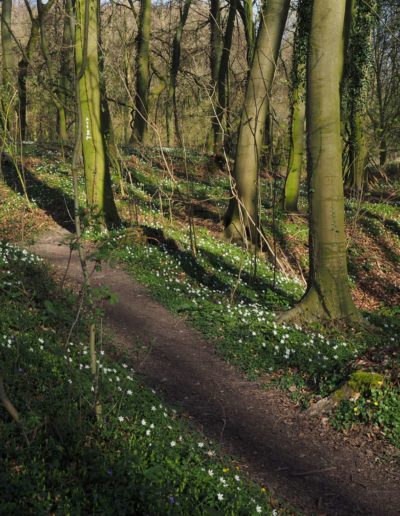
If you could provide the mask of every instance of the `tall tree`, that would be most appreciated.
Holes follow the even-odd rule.
[[[378,0],[377,23],[373,31],[373,56],[372,60],[373,74],[373,81],[371,81],[371,92],[367,110],[374,129],[375,136],[379,146],[379,157],[380,165],[383,166],[386,162],[391,144],[394,148],[400,135],[400,127],[399,123],[400,113],[400,104],[399,100],[400,92],[400,7],[397,0]]]
[[[99,17],[100,7],[99,0],[76,0],[75,56],[76,78],[78,82],[78,114],[80,118],[82,149],[84,166],[87,203],[91,218],[109,227],[120,223],[113,196],[111,185],[111,180],[104,136],[103,118],[101,112],[101,97],[98,48],[99,36]]]
[[[12,45],[13,44],[11,26],[12,4],[12,0],[2,0],[1,30],[2,56],[2,69],[3,75],[2,80],[3,86],[8,86],[12,84],[13,76],[14,59]]]
[[[363,188],[365,164],[367,152],[365,140],[365,129],[363,121],[366,117],[366,94],[367,76],[371,66],[371,32],[374,21],[374,14],[376,7],[374,0],[367,3],[356,0],[351,0],[346,14],[347,22],[348,41],[345,60],[342,89],[342,111],[347,134],[344,161],[347,166],[344,172],[347,184],[355,191],[361,192]]]
[[[10,129],[11,119],[11,115],[14,106],[12,89],[13,85],[13,68],[14,60],[12,44],[13,43],[12,38],[11,19],[12,11],[12,0],[2,0],[1,25],[1,35],[2,57],[2,81],[3,90],[0,101],[1,101],[1,123],[6,131]]]
[[[182,139],[179,126],[179,122],[177,110],[176,95],[177,79],[180,66],[181,54],[181,46],[183,31],[188,16],[191,3],[192,0],[184,0],[182,5],[179,6],[179,21],[175,33],[172,46],[172,56],[167,94],[166,118],[167,132],[167,144],[170,145],[173,138],[173,125],[175,125],[175,132],[179,145],[182,146]]]
[[[134,120],[132,136],[132,143],[139,144],[144,144],[148,129],[149,103],[150,67],[150,43],[151,21],[151,0],[141,0],[141,3],[137,41],[136,70],[136,92],[135,97]]]
[[[242,17],[244,25],[245,34],[247,45],[247,60],[249,67],[251,66],[254,53],[255,39],[255,31],[253,9],[253,0],[243,0],[243,15]]]
[[[308,149],[308,168],[310,219],[309,241],[310,267],[307,290],[298,305],[281,316],[281,320],[296,319],[309,321],[323,319],[333,320],[342,319],[354,319],[359,316],[351,297],[347,271],[345,225],[344,220],[344,199],[342,169],[342,153],[340,95],[340,84],[343,66],[343,36],[346,0],[314,0],[313,5],[307,69],[307,127]]]
[[[67,132],[65,108],[60,93],[60,87],[58,75],[55,69],[55,64],[50,55],[48,41],[46,31],[46,18],[49,10],[47,7],[48,3],[44,4],[41,0],[37,0],[38,15],[40,36],[40,47],[45,61],[49,82],[48,90],[50,94],[57,111],[59,134],[59,140],[63,148],[67,140]]]
[[[267,116],[269,112],[269,99],[282,38],[289,8],[290,0],[268,0],[264,4],[261,16],[261,25],[257,39],[253,61],[247,86],[239,131],[233,174],[233,181],[234,185],[231,198],[225,218],[225,232],[228,238],[247,241],[248,239],[255,244],[259,244],[259,219],[257,198],[258,194],[258,175],[260,154],[264,139],[264,134]]]
[[[218,73],[216,116],[216,121],[215,148],[214,150],[215,154],[220,154],[224,145],[225,122],[227,107],[227,98],[226,94],[227,86],[230,51],[231,53],[232,40],[237,9],[237,0],[230,0],[228,17],[224,36],[223,45]]]
[[[34,17],[28,1],[26,0],[25,5],[26,3],[31,22],[30,34],[22,56],[18,64],[18,85],[19,107],[19,111],[20,129],[22,140],[26,140],[27,126],[27,84],[28,72],[34,51],[39,39],[39,21],[37,17]]]
[[[305,119],[305,98],[306,64],[307,49],[311,19],[311,14],[312,0],[300,0],[297,10],[297,23],[294,38],[291,77],[291,111],[289,131],[289,155],[286,179],[283,193],[282,204],[284,209],[291,212],[298,212],[298,201],[301,175],[303,163],[305,132],[304,133]]]
[[[214,151],[217,142],[219,129],[219,122],[216,113],[218,101],[218,81],[221,58],[223,46],[223,39],[221,21],[221,9],[220,0],[210,0],[210,11],[209,15],[210,29],[210,59],[211,81],[211,99],[213,111],[212,116],[212,147]]]

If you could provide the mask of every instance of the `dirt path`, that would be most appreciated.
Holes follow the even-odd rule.
[[[120,269],[103,266],[102,271],[94,274],[94,284],[107,286],[118,296],[118,303],[105,309],[107,322],[124,347],[131,351],[132,361],[147,384],[163,392],[167,400],[180,406],[209,437],[221,443],[225,450],[239,458],[254,477],[274,490],[276,494],[307,514],[352,515],[369,515],[379,516],[400,515],[400,465],[380,461],[375,450],[363,438],[350,440],[318,421],[314,421],[299,412],[281,391],[263,391],[255,383],[247,381],[234,369],[221,360],[202,336],[175,317],[153,299],[145,288],[132,280]],[[50,233],[35,244],[31,249],[56,266],[65,268],[69,255],[69,246],[60,243],[69,234],[61,229]],[[69,279],[81,282],[81,274],[77,257],[73,256],[69,269]],[[146,344],[151,348],[144,360],[137,354],[137,341]]]

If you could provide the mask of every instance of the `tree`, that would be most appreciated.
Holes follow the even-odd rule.
[[[120,223],[112,192],[110,174],[104,138],[103,118],[101,114],[101,98],[98,49],[99,37],[99,0],[77,0],[76,4],[75,55],[76,79],[78,83],[78,113],[80,118],[82,149],[84,166],[87,203],[91,219],[99,222],[109,227]]]
[[[4,131],[3,138],[7,138],[6,134],[11,127],[11,116],[15,104],[13,98],[13,69],[14,60],[12,44],[11,16],[12,12],[12,0],[2,0],[1,25],[1,36],[2,58],[2,82],[1,109],[1,123]]]
[[[257,197],[258,193],[258,174],[260,154],[263,143],[266,120],[269,110],[269,98],[274,76],[283,33],[288,13],[290,0],[269,0],[264,4],[261,16],[261,25],[257,39],[253,61],[247,86],[239,131],[234,167],[232,176],[234,186],[231,199],[225,218],[225,233],[228,238],[246,241],[248,239],[255,244],[259,244],[259,221]]]
[[[379,162],[382,167],[386,162],[390,146],[397,143],[400,133],[400,104],[399,100],[400,92],[400,8],[397,0],[379,0],[377,13],[378,21],[373,31],[372,45],[373,49],[373,57],[372,61],[373,71],[373,80],[371,84],[370,101],[368,105],[368,115],[372,123],[376,139],[379,146]]]
[[[214,150],[215,154],[220,154],[224,146],[225,121],[227,108],[226,89],[227,89],[228,71],[229,59],[231,50],[234,25],[236,18],[237,4],[237,0],[230,0],[228,17],[227,21],[218,73],[217,91],[216,120],[215,149]]]
[[[255,33],[253,13],[253,0],[243,0],[242,4],[239,0],[237,5],[239,13],[242,19],[246,39],[247,47],[246,52],[247,58],[247,62],[250,69],[252,63],[254,51],[255,39]]]
[[[342,154],[340,98],[340,84],[343,66],[343,35],[346,0],[314,0],[313,6],[307,68],[307,110],[308,174],[310,214],[309,245],[310,268],[307,291],[297,306],[281,316],[281,320],[318,320],[357,319],[358,313],[351,297],[347,272],[343,182],[342,173]]]
[[[371,31],[374,19],[373,14],[375,10],[374,0],[368,3],[352,0],[348,2],[345,23],[345,35],[345,60],[341,90],[342,102],[342,124],[346,129],[346,143],[343,160],[346,165],[344,172],[346,183],[355,191],[360,193],[363,189],[365,164],[367,153],[365,138],[365,125],[363,121],[366,117],[366,96],[367,76],[370,69],[371,55]]]
[[[150,42],[151,20],[151,0],[141,0],[141,5],[137,41],[136,72],[136,91],[135,98],[134,121],[132,136],[132,143],[137,144],[143,144],[146,138],[148,127],[149,105],[149,88],[150,80],[149,76],[150,58]]]
[[[300,183],[303,161],[304,150],[305,100],[306,62],[308,40],[310,31],[311,11],[312,4],[311,0],[300,0],[297,13],[297,23],[294,38],[291,78],[291,112],[289,133],[290,141],[288,164],[282,202],[283,207],[286,211],[297,212]]]
[[[59,138],[62,148],[63,148],[67,140],[67,132],[65,108],[60,93],[60,86],[55,67],[55,63],[51,58],[47,39],[45,22],[48,11],[47,4],[43,4],[42,0],[38,0],[37,2],[40,38],[40,47],[45,61],[49,82],[48,90],[51,96],[51,98],[56,108],[58,118]]]
[[[172,140],[173,130],[173,125],[175,125],[175,132],[179,145],[182,146],[182,139],[179,126],[179,119],[177,111],[176,95],[177,79],[180,65],[181,53],[181,45],[183,30],[187,20],[191,3],[192,0],[184,0],[182,5],[179,6],[179,21],[175,33],[172,46],[172,56],[170,68],[169,81],[167,93],[166,118],[167,138],[167,144],[170,145]]]
[[[3,0],[2,3],[1,30],[2,58],[2,73],[3,71],[2,83],[4,87],[8,87],[12,84],[13,78],[14,58],[12,44],[11,20],[12,8],[12,0]]]

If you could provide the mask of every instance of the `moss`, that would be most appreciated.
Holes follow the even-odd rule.
[[[368,392],[372,389],[382,387],[384,379],[382,375],[378,373],[363,371],[356,371],[350,375],[350,379],[347,384],[355,391],[362,393]]]

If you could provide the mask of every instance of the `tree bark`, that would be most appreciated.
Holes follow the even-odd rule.
[[[34,18],[31,23],[31,28],[29,37],[24,54],[18,64],[18,85],[19,107],[20,131],[23,142],[26,138],[27,130],[27,89],[26,85],[27,81],[29,67],[33,52],[39,40],[39,24],[38,19]]]
[[[179,126],[179,122],[177,110],[176,95],[177,78],[180,66],[181,50],[181,45],[183,30],[187,20],[191,3],[192,0],[184,0],[183,9],[180,10],[180,16],[178,25],[173,39],[172,56],[169,81],[167,95],[166,118],[167,132],[167,144],[168,146],[174,143],[174,131],[173,127],[175,126],[175,134],[178,144],[182,147],[182,139]]]
[[[296,28],[294,38],[291,77],[291,111],[289,135],[290,137],[290,143],[288,165],[286,178],[282,201],[283,208],[287,211],[294,212],[298,212],[298,201],[302,168],[304,149],[305,104],[306,72],[307,49],[310,31],[312,2],[311,0],[301,0],[298,5]]]
[[[358,313],[351,297],[347,271],[345,226],[344,219],[344,199],[342,169],[342,144],[340,130],[341,123],[340,100],[340,84],[343,66],[343,32],[346,0],[314,0],[312,18],[307,71],[307,122],[310,219],[309,245],[310,255],[310,270],[306,294],[295,308],[281,316],[281,320],[303,320],[307,321],[320,320],[357,319]]]
[[[209,17],[210,25],[210,52],[211,88],[212,116],[212,137],[211,148],[213,152],[216,145],[219,128],[218,120],[216,115],[218,100],[218,79],[223,45],[221,21],[221,16],[220,12],[221,8],[220,4],[220,0],[210,0],[210,13]]]
[[[99,39],[99,0],[76,0],[76,7],[75,51],[76,71],[76,78],[79,82],[79,92],[78,107],[81,120],[81,135],[85,177],[87,204],[92,222],[97,222],[108,227],[116,226],[120,221],[114,201],[111,185],[111,180],[104,137],[103,118],[101,112],[101,96],[99,70],[98,43]]]
[[[218,95],[218,101],[216,107],[217,129],[215,136],[215,144],[214,153],[217,155],[222,154],[224,144],[225,124],[227,105],[227,98],[226,91],[227,87],[228,69],[233,34],[237,8],[237,0],[230,0],[229,12],[226,26],[220,63],[218,74],[218,87],[217,91]]]
[[[136,83],[135,106],[133,131],[131,141],[135,144],[144,144],[145,142],[148,129],[149,103],[149,79],[150,75],[149,71],[150,63],[150,42],[151,20],[151,0],[141,0],[141,7],[139,21],[139,32],[137,38],[136,75]]]
[[[284,189],[283,198],[283,209],[289,212],[298,212],[298,202],[304,151],[304,140],[305,136],[304,132],[305,124],[305,93],[303,85],[298,85],[292,93],[292,100],[290,130],[290,146],[287,172]]]
[[[42,53],[45,61],[50,83],[49,91],[53,102],[56,108],[57,112],[59,140],[62,148],[63,148],[67,141],[67,131],[66,122],[65,107],[61,99],[59,89],[58,79],[55,78],[54,68],[54,64],[50,58],[45,30],[45,19],[50,7],[48,6],[53,4],[53,1],[43,5],[42,0],[37,1],[40,38],[40,44]]]
[[[254,244],[259,245],[259,218],[257,202],[258,192],[258,174],[260,153],[262,148],[267,115],[269,111],[269,98],[274,76],[283,33],[288,13],[290,0],[269,0],[264,6],[261,19],[261,27],[258,34],[255,52],[247,87],[240,125],[233,175],[234,186],[230,203],[225,218],[225,233],[228,238],[245,241],[249,239]]]
[[[2,58],[2,70],[3,74],[2,81],[3,86],[9,87],[12,83],[13,79],[13,69],[14,59],[12,49],[11,17],[12,11],[12,0],[2,0],[1,27]]]

